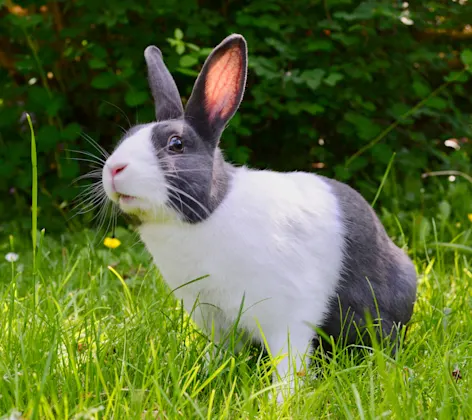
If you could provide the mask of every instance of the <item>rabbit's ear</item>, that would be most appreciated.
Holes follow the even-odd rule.
[[[206,60],[201,72],[196,81],[185,111],[185,117],[188,122],[202,138],[216,145],[225,126],[235,113],[240,105],[245,88],[247,71],[247,47],[245,39],[241,35],[233,34],[224,39],[212,52]]]
[[[151,89],[155,104],[156,121],[181,118],[183,115],[183,107],[178,89],[172,76],[163,61],[161,52],[156,46],[149,46],[145,49],[144,54],[147,66],[148,72],[149,85]]]

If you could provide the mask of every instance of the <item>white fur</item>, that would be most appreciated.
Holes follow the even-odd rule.
[[[165,220],[169,217],[176,217],[176,215],[164,206],[169,196],[165,187],[164,173],[160,169],[155,157],[155,151],[151,141],[152,129],[155,124],[149,123],[131,136],[125,139],[107,160],[102,170],[102,182],[105,192],[111,200],[118,201],[121,209],[128,214],[136,214],[145,219],[158,220]],[[112,183],[111,169],[118,166],[126,166],[125,170],[115,176]],[[133,201],[119,200],[118,193],[136,197]]]
[[[216,340],[238,317],[243,296],[244,306],[239,325],[257,341],[263,342],[262,332],[273,356],[290,351],[299,366],[306,361],[306,353],[314,336],[313,326],[321,324],[340,277],[344,231],[339,215],[337,202],[327,183],[315,175],[304,173],[281,173],[238,168],[232,178],[227,196],[207,220],[193,225],[180,222],[177,217],[169,217],[165,223],[148,216],[140,228],[141,237],[166,282],[174,289],[203,276],[209,276],[175,291],[176,298],[183,300],[185,309],[191,313],[197,300],[199,304],[192,314],[196,322],[208,332],[213,324]],[[151,149],[149,130],[145,128],[124,141],[107,161],[107,166],[117,162],[129,164],[128,168],[119,174],[118,188],[124,188],[121,192],[140,197],[134,204],[147,213],[163,205],[162,198],[167,196],[163,174]],[[281,378],[290,371],[289,360],[285,357],[277,367]],[[111,190],[109,177],[103,179],[107,193]]]

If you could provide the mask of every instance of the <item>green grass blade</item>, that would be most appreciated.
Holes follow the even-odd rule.
[[[374,207],[387,179],[392,167],[396,154],[397,153],[393,153],[388,165],[376,194],[372,203],[371,204],[372,208]]]
[[[30,130],[31,138],[31,152],[32,174],[32,235],[33,257],[33,272],[36,273],[36,258],[37,236],[37,204],[38,184],[37,161],[36,139],[35,138],[34,130],[31,118],[29,114],[26,114]]]

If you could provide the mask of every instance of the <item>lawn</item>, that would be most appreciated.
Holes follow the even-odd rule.
[[[403,349],[392,359],[380,347],[371,351],[361,360],[353,360],[349,352],[339,349],[330,363],[315,353],[319,368],[308,373],[305,386],[281,406],[269,399],[271,365],[252,348],[237,355],[226,353],[211,361],[206,370],[202,359],[209,342],[192,325],[151,263],[150,257],[132,232],[118,228],[117,235],[123,243],[116,249],[107,249],[93,230],[53,238],[39,232],[35,274],[30,242],[27,236],[3,237],[0,244],[0,305],[1,311],[0,348],[0,412],[16,419],[23,413],[24,418],[58,419],[127,418],[190,419],[240,418],[295,419],[329,418],[464,419],[472,417],[472,400],[470,368],[472,360],[472,273],[470,250],[438,246],[425,249],[424,242],[409,249],[419,272],[419,289],[417,305]],[[472,225],[465,216],[465,224],[452,226],[468,241]],[[435,231],[438,242],[446,242],[452,230],[438,227]],[[18,254],[17,262],[7,262],[5,256],[10,252]],[[389,228],[400,243],[399,227],[392,224]]]

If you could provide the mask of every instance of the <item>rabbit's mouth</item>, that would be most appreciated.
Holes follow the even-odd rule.
[[[147,203],[138,197],[124,194],[120,193],[116,193],[115,201],[123,212],[127,214],[136,216],[140,218],[144,218],[147,212],[147,207],[148,207]]]
[[[138,197],[116,192],[115,194],[115,198],[114,200],[125,213],[129,213],[129,212],[137,207],[139,207],[139,203],[140,201]]]
[[[136,199],[136,197],[119,193],[118,194],[118,201],[121,202],[129,203],[134,200]]]
[[[177,217],[174,211],[166,206],[154,204],[145,198],[118,193],[115,193],[114,201],[125,214],[136,217],[139,222],[142,223],[153,221],[154,222],[166,222],[170,220],[175,220]]]

